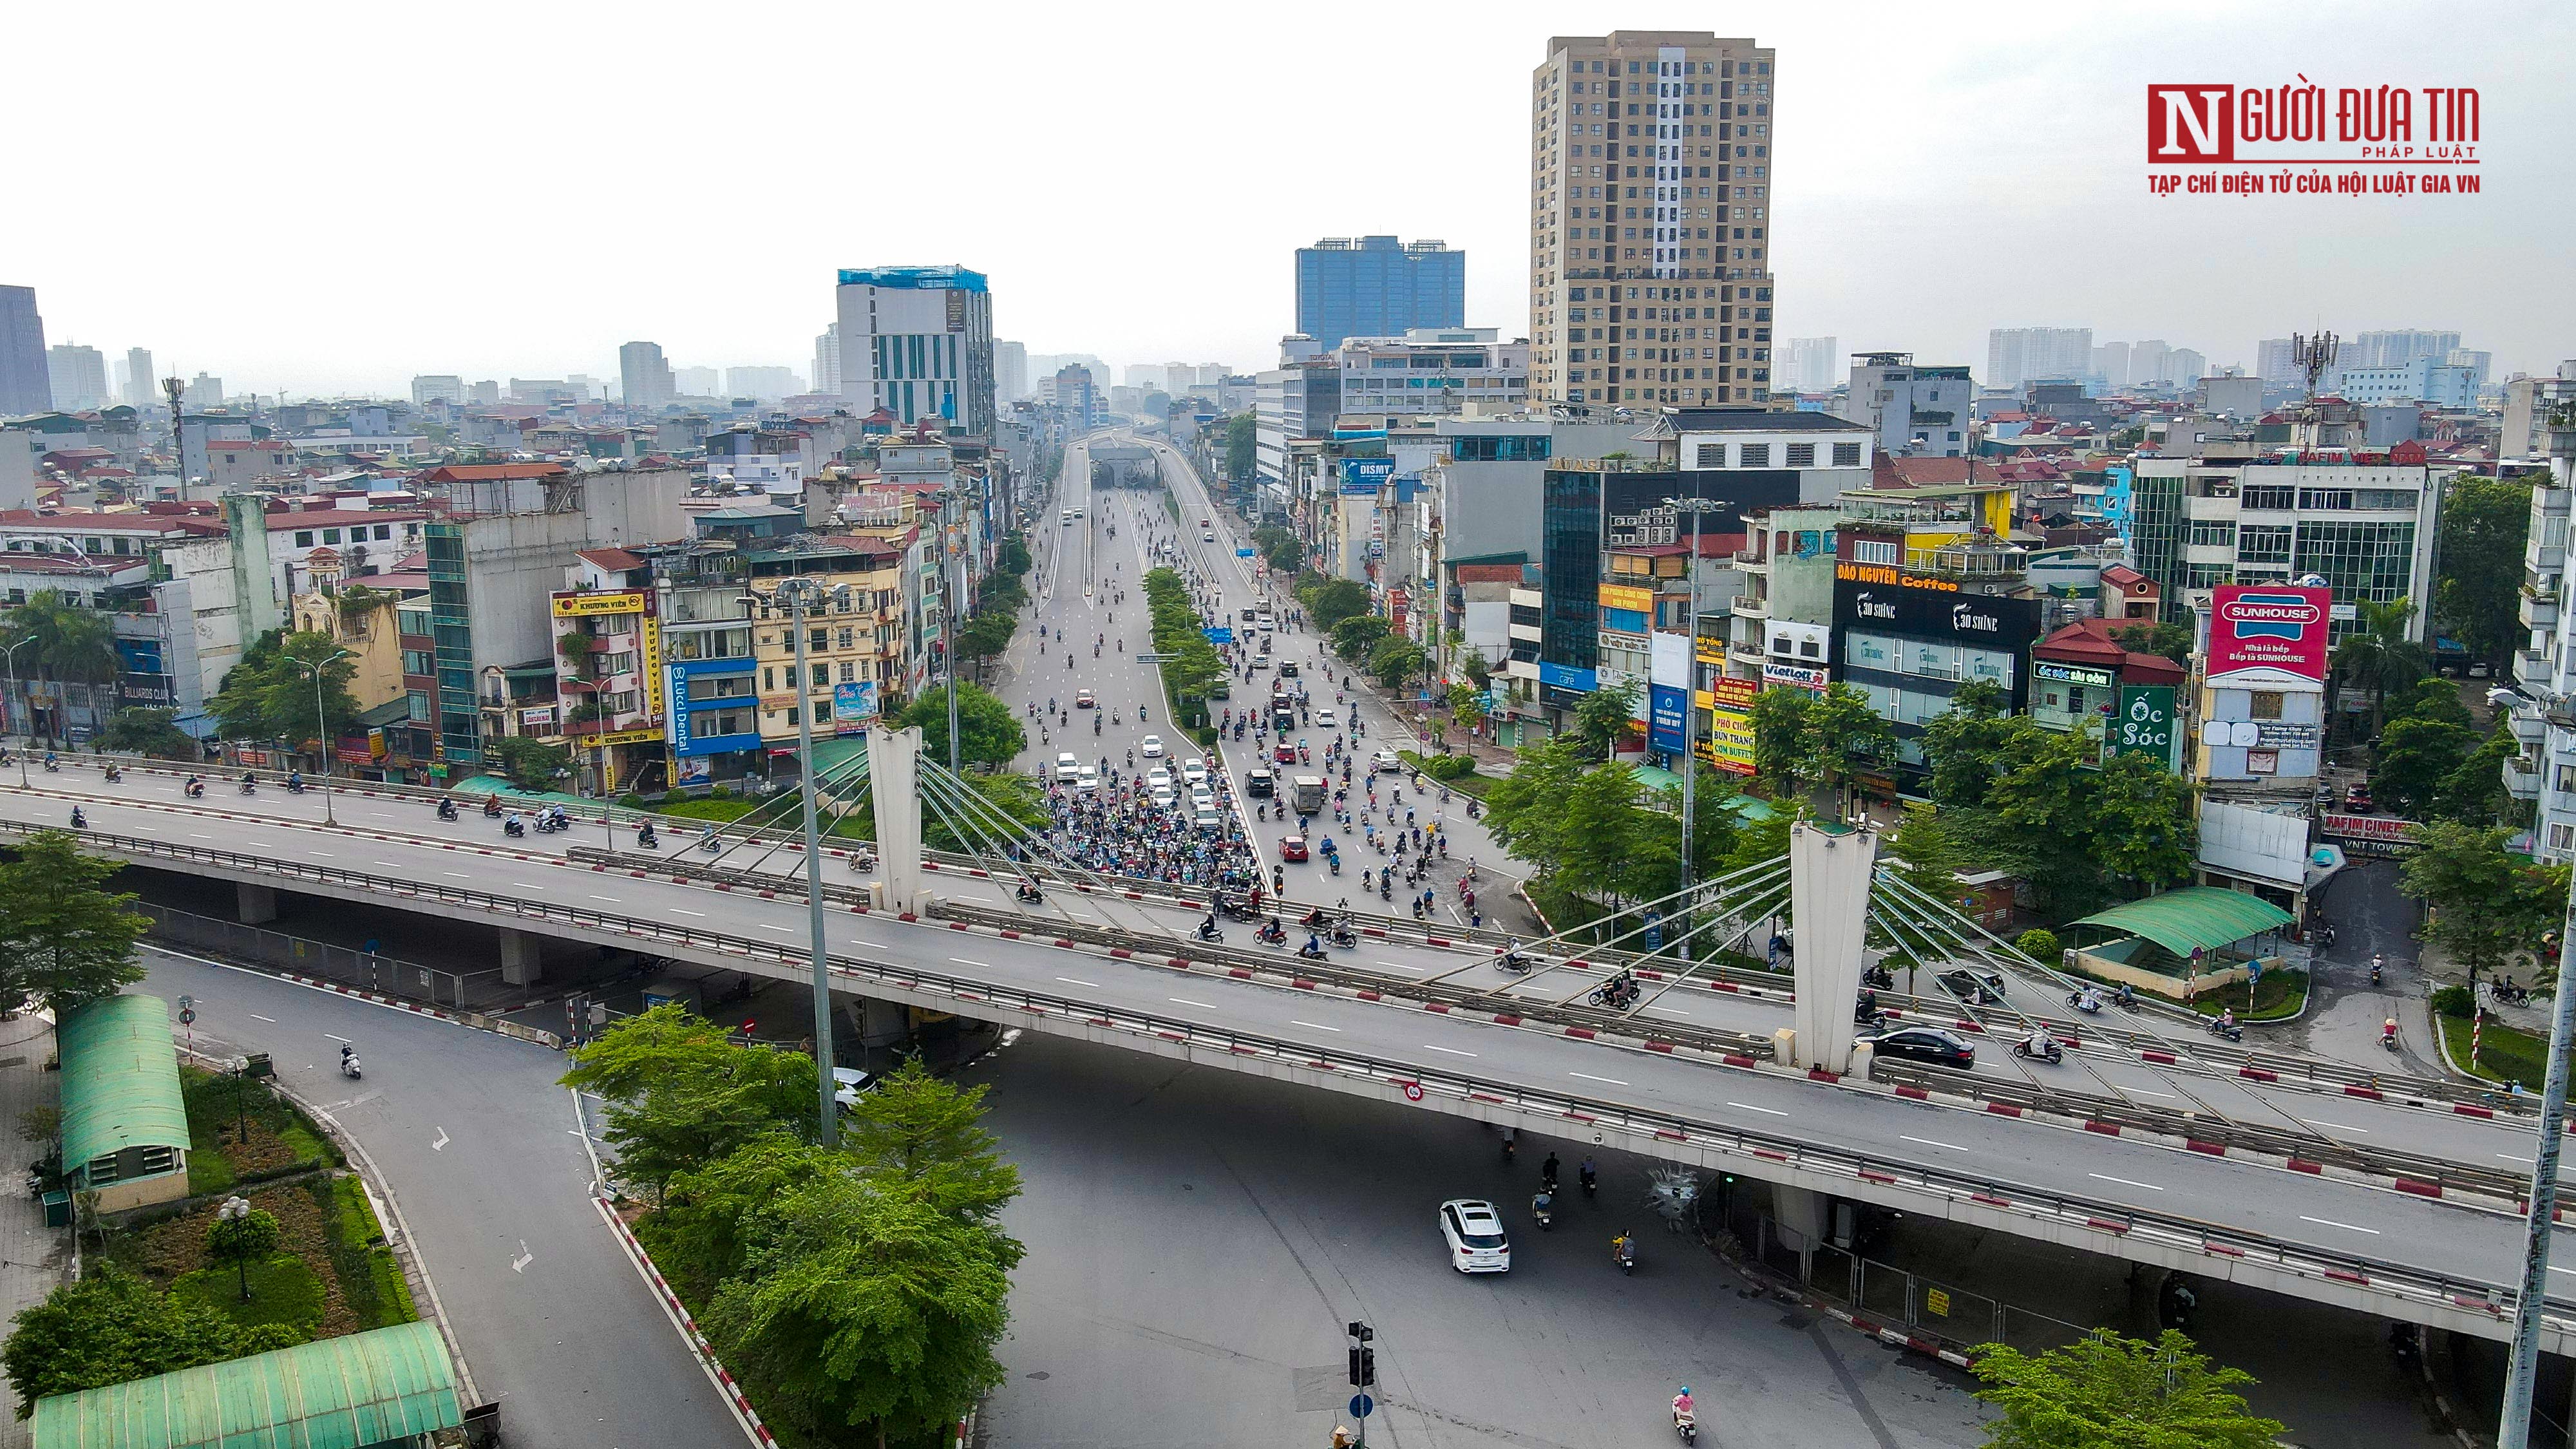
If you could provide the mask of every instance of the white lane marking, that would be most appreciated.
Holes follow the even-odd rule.
[[[349,1038],[339,1036],[331,1033],[325,1032],[326,1038],[346,1044],[353,1044]]]
[[[208,834],[190,832],[190,838],[202,840],[207,840],[216,838]]]
[[[614,903],[620,903],[623,899],[617,897],[595,894],[591,894],[588,898],[595,900],[606,901]]]
[[[1728,1101],[1725,1105],[1736,1108],[1770,1115],[1783,1116],[1791,1115],[1785,1111],[1738,1102]]]
[[[1423,1048],[1464,1057],[1477,1057],[1477,1053],[1425,1043]]]
[[[2164,1191],[2162,1186],[2090,1172],[2089,1176],[2095,1179],[2148,1190]]]
[[[1060,982],[1099,990],[1097,983],[1075,978],[1058,976],[1053,979]]]
[[[443,872],[441,873],[453,878],[464,879],[471,879],[473,878],[469,873],[453,872]]]
[[[438,1129],[438,1137],[431,1145],[432,1151],[441,1151],[452,1140],[443,1127]]]
[[[993,969],[990,964],[965,958],[953,958],[948,958],[953,964],[962,964],[981,969]]]
[[[848,944],[881,951],[889,948],[879,943],[853,938]]]
[[[681,914],[703,918],[706,913],[689,910],[685,908],[669,908],[672,913]]]
[[[1170,1002],[1212,1011],[1220,1009],[1211,1004],[1184,998],[1167,998]]]
[[[533,1260],[533,1254],[528,1250],[524,1240],[520,1240],[521,1254],[510,1262],[514,1272],[523,1274],[525,1269]]]
[[[329,859],[337,857],[332,853],[328,852],[308,849],[307,853],[313,857]]]
[[[1901,1134],[1901,1139],[1946,1150],[1963,1152],[1970,1150],[1956,1145],[1931,1139]]]
[[[274,1024],[276,1019],[260,1015],[256,1013],[250,1013],[253,1019]]]
[[[2300,1119],[2304,1124],[2338,1131],[2369,1135],[2369,1130],[2315,1119]]]
[[[1424,969],[1418,966],[1388,961],[1376,961],[1376,965],[1393,969],[1410,971]]]
[[[400,863],[382,860],[379,860],[374,863],[379,866],[398,869],[402,867]]]
[[[758,923],[760,929],[769,930],[782,933],[789,933],[791,928],[774,924]]]
[[[1587,1080],[1625,1087],[1630,1084],[1618,1079],[1612,1079],[1581,1072],[1575,1072],[1569,1071],[1570,1076]]]
[[[1338,1027],[1292,1019],[1292,1025],[1339,1033],[1344,1029]]]
[[[2305,1215],[2301,1215],[2301,1220],[2322,1225],[2340,1228],[2350,1231],[2372,1235],[2381,1235],[2379,1230]]]
[[[1658,1007],[1651,1007],[1647,1010],[1658,1013],[1687,1017],[1692,1014],[1672,1008]]]
[[[2171,1098],[2176,1094],[2132,1087],[2119,1089],[2133,1095],[2138,1095]]]
[[[515,888],[531,890],[541,890],[547,888],[536,884],[514,881],[509,883]],[[597,899],[607,899],[600,897],[593,897]]]

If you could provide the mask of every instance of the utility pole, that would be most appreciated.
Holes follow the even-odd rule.
[[[957,689],[958,662],[955,641],[955,615],[962,602],[964,581],[961,560],[942,612],[943,648],[947,677],[947,700],[948,767],[952,775],[960,772],[959,707]],[[941,574],[944,585],[950,581],[950,564],[959,554],[959,528],[955,520],[946,516],[951,506],[963,506],[953,479],[943,511]]]
[[[848,585],[830,588],[811,578],[793,577],[781,580],[766,601],[754,594],[753,601],[785,609],[793,632],[793,666],[796,685],[802,827],[811,952],[815,1060],[818,1077],[819,1109],[818,1143],[827,1149],[837,1145],[838,1130],[825,911],[817,805],[817,782],[813,754],[813,681],[808,671],[808,619],[832,598],[848,598]]]

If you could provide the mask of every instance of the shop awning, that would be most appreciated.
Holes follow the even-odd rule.
[[[2196,949],[2213,951],[2241,940],[2294,925],[2291,914],[2249,893],[2205,886],[2183,888],[2110,908],[2073,922],[2149,940],[2177,956],[2187,957]]]

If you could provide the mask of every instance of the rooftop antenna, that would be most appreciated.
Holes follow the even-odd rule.
[[[2292,339],[2293,359],[2305,378],[2307,399],[2314,401],[2321,375],[2333,366],[2339,350],[2339,339],[2332,331],[2323,331],[2313,335],[2294,334]]]
[[[172,429],[173,455],[178,467],[180,479],[180,497],[186,498],[187,473],[182,428],[182,398],[186,385],[180,377],[173,375],[161,380],[160,386],[168,401]]]

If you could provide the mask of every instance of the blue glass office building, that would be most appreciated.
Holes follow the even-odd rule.
[[[1296,330],[1330,349],[1350,337],[1396,337],[1413,328],[1456,328],[1464,325],[1464,254],[1434,239],[1402,243],[1393,235],[1325,239],[1296,253]]]

